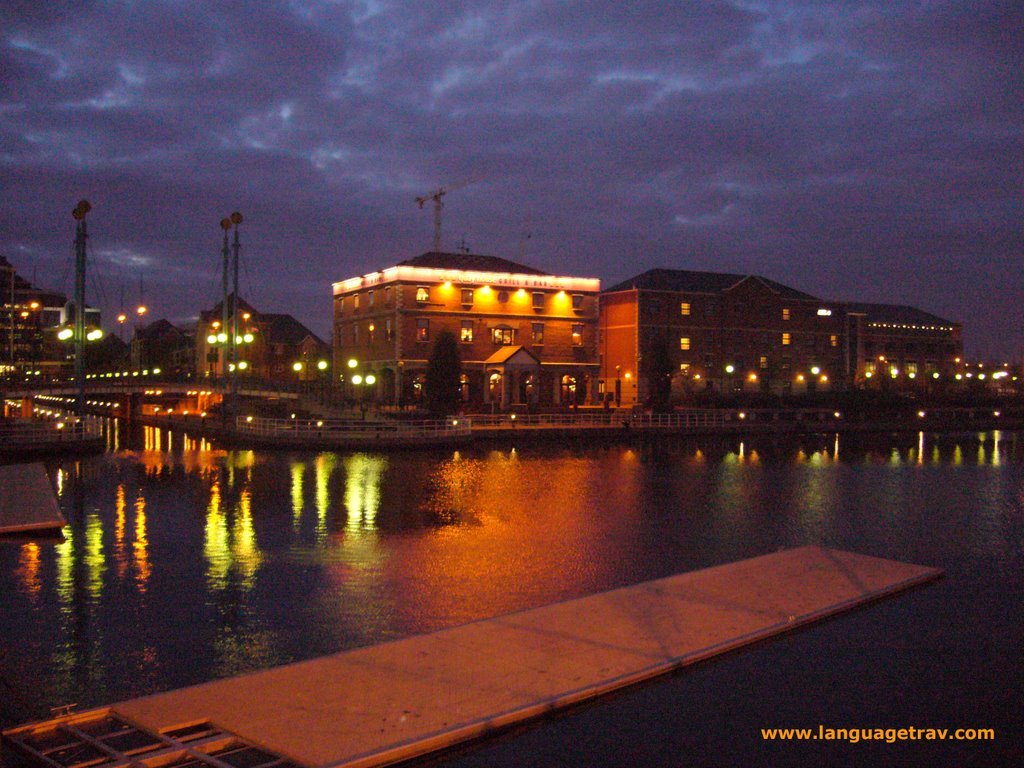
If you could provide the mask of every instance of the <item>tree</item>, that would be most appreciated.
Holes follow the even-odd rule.
[[[669,345],[667,339],[658,339],[649,351],[648,366],[650,381],[649,405],[656,409],[662,409],[667,407],[671,398],[672,376],[674,367],[669,350]]]
[[[424,398],[428,409],[432,415],[439,417],[455,413],[459,405],[462,369],[458,343],[454,335],[444,328],[438,333],[429,358],[426,374]]]

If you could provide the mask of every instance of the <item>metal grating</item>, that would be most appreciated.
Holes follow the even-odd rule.
[[[153,732],[107,709],[77,714],[67,714],[50,720],[5,731],[4,740],[42,768],[301,768],[298,764],[250,743],[205,721],[179,726],[159,732]]]

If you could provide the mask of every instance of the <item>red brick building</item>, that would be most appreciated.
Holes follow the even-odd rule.
[[[225,328],[221,301],[213,309],[200,312],[195,338],[195,367],[197,379],[222,377],[227,369],[230,374],[230,331],[236,326],[238,376],[287,383],[303,381],[326,380],[331,376],[329,368],[330,346],[289,314],[259,312],[240,297],[237,303],[237,326],[229,311]]]
[[[602,388],[612,400],[624,405],[646,402],[652,394],[652,383],[655,376],[671,376],[671,391],[677,400],[686,393],[710,389],[721,392],[770,392],[780,394],[827,390],[844,386],[854,366],[846,347],[845,315],[840,304],[818,298],[760,276],[663,269],[653,269],[607,289],[602,296],[601,320]]]
[[[844,305],[850,317],[851,344],[856,356],[856,381],[859,386],[875,388],[895,386],[899,388],[952,383],[963,358],[962,328],[960,323],[950,321],[911,306],[851,302]]]
[[[374,378],[373,395],[378,402],[393,404],[417,402],[422,395],[424,377],[433,342],[442,328],[451,332],[460,343],[464,402],[496,408],[517,405],[542,407],[594,401],[598,371],[597,332],[599,280],[595,279],[554,275],[498,257],[471,254],[430,252],[376,272],[334,283],[334,368],[350,387],[354,376]]]

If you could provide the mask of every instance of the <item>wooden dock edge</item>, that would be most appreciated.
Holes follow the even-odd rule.
[[[786,633],[942,578],[945,572],[934,567],[919,575],[835,605],[795,617],[777,624],[664,663],[653,664],[636,672],[539,701],[529,706],[503,712],[488,718],[463,723],[425,737],[377,751],[368,752],[346,761],[319,768],[368,768],[391,765],[421,758],[492,736],[497,732],[538,719],[621,690],[648,682],[709,659]]]

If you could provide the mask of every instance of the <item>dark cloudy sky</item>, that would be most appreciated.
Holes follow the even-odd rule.
[[[779,1],[691,2],[265,2],[4,0],[0,10],[0,251],[41,284],[71,291],[72,208],[82,196],[92,201],[92,299],[116,315],[121,284],[134,304],[142,274],[152,315],[183,322],[219,296],[219,219],[236,209],[244,213],[242,292],[262,311],[288,311],[328,336],[331,283],[430,250],[432,218],[413,198],[440,185],[472,182],[446,196],[444,246],[519,259],[549,271],[600,277],[608,285],[654,266],[759,273],[822,297],[913,304],[963,324],[969,354],[1017,357],[1021,348],[1024,189],[1024,2]]]

